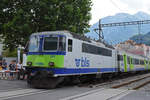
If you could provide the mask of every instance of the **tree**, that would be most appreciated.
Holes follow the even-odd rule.
[[[69,31],[77,33],[82,34],[86,32],[89,26],[89,21],[91,17],[90,12],[92,3],[91,0],[1,0],[0,7],[0,33],[4,40],[3,41],[5,45],[5,48],[9,48],[9,50],[12,50],[20,45],[25,47],[26,42],[27,42],[30,35],[34,32],[48,31],[63,30],[69,30]]]

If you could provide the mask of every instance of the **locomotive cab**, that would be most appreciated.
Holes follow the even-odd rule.
[[[64,56],[66,53],[66,36],[64,35],[55,34],[45,35],[37,35],[35,34],[31,36],[30,39],[28,46],[27,59],[27,66],[25,67],[33,67],[46,68],[50,67],[48,68],[60,68],[64,67],[64,61],[63,63],[64,57]]]
[[[64,57],[66,54],[66,36],[64,31],[64,33],[55,31],[56,32],[47,32],[35,33],[30,36],[30,39],[28,45],[26,49],[26,67],[25,65],[28,75],[27,82],[33,86],[36,87],[48,88],[52,88],[56,87],[56,85],[63,81],[63,77],[54,77],[54,75],[60,73],[60,69],[64,68]],[[54,80],[56,81],[53,81]],[[45,85],[46,84],[48,85]]]

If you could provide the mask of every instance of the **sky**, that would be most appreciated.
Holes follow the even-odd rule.
[[[115,13],[119,13],[123,12],[125,13],[134,14],[138,12],[138,11],[142,11],[147,13],[150,14],[150,0],[92,0],[93,4],[91,12],[92,16],[92,20],[91,18],[90,23],[91,25],[95,23],[101,18],[108,16],[111,16],[117,14]]]

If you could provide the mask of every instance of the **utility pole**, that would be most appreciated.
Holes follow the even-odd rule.
[[[99,38],[99,42],[102,42],[104,38],[102,30],[102,25],[101,27],[102,23],[101,25],[101,20],[99,20],[99,28],[95,29],[94,29],[97,34],[98,34]],[[97,31],[98,29],[98,33]]]

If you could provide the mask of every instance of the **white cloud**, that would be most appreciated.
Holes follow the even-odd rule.
[[[129,6],[128,7],[128,8],[135,11],[143,11],[149,13],[150,13],[149,9],[150,11],[150,1],[148,0],[121,0],[119,1]]]
[[[137,9],[150,8],[149,3],[150,5],[150,1],[148,0],[119,0],[122,2],[128,5],[130,7],[128,8]]]
[[[149,13],[150,13],[150,0],[92,0],[93,4],[92,11],[91,10],[92,16],[92,21],[91,19],[90,24],[92,24],[96,23],[99,19],[104,17],[107,16],[113,15],[120,12],[124,12],[126,13],[133,14],[139,11],[143,11]]]
[[[122,2],[128,5],[129,8],[136,9],[142,9],[144,6],[145,5],[144,2],[141,2],[145,0],[119,0]]]
[[[92,19],[90,23],[92,24],[96,22],[101,18],[106,16],[114,14],[119,11],[119,10],[112,5],[109,1],[110,0],[91,0],[93,1],[93,5],[91,13],[92,13]]]

